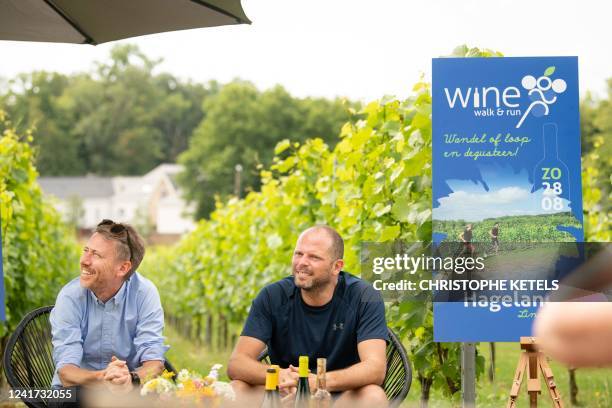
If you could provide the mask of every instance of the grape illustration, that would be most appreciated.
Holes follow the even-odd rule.
[[[528,90],[535,88],[536,84],[536,80],[534,76],[528,75],[524,77],[523,78],[521,82],[521,83],[524,88]]]
[[[548,67],[544,74],[537,79],[531,75],[527,75],[522,78],[521,83],[524,89],[528,90],[528,96],[531,102],[516,126],[516,129],[520,127],[530,112],[536,117],[541,117],[549,114],[549,106],[555,103],[557,99],[557,94],[563,93],[567,88],[567,84],[564,80],[560,78],[553,80],[549,77],[555,72],[555,67]]]
[[[566,83],[563,79],[560,78],[556,79],[552,82],[552,88],[555,92],[559,94],[564,92],[567,88],[567,84]]]

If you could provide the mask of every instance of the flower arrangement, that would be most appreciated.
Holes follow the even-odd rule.
[[[184,369],[180,370],[174,382],[173,379],[174,373],[164,370],[163,374],[144,383],[140,391],[141,396],[153,395],[157,395],[160,402],[167,402],[171,400],[180,405],[211,407],[215,407],[219,406],[222,400],[234,400],[235,396],[234,392],[230,384],[218,380],[218,372],[222,365],[216,363],[211,369],[208,375],[204,377],[195,372]]]

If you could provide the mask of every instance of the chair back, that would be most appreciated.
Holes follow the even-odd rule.
[[[388,398],[391,402],[390,406],[395,407],[399,406],[407,396],[411,386],[412,378],[412,368],[406,351],[403,345],[395,333],[389,329],[388,333],[390,341],[386,349],[387,367],[387,372],[383,384],[383,388]]]
[[[37,309],[27,314],[18,325],[15,331],[10,337],[5,350],[3,361],[4,370],[9,385],[13,388],[50,388],[55,369],[52,354],[51,329],[49,321],[49,314],[54,306],[46,306]],[[46,401],[24,400],[27,406],[36,408],[47,407]]]
[[[385,378],[382,386],[390,403],[389,407],[398,407],[407,396],[411,386],[412,378],[412,370],[410,362],[405,349],[398,337],[391,329],[388,329],[389,341],[386,349],[387,369]],[[258,361],[271,364],[267,349],[266,349],[258,356]]]

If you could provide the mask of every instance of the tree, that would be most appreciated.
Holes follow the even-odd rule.
[[[167,73],[154,73],[161,61],[148,59],[135,45],[120,45],[112,48],[109,62],[97,63],[93,71],[69,76],[46,72],[35,72],[21,74],[7,83],[0,95],[0,105],[4,106],[17,123],[18,131],[34,128],[34,143],[38,149],[37,165],[42,175],[78,175],[88,173],[104,175],[136,175],[143,174],[162,162],[175,162],[177,157],[186,147],[193,130],[203,118],[202,102],[209,94],[218,92],[219,85],[214,81],[206,85],[180,80]]]
[[[44,174],[62,174],[69,175],[78,174],[84,171],[83,162],[78,159],[78,140],[67,136],[70,128],[70,122],[67,115],[59,101],[62,95],[71,84],[72,78],[61,74],[39,71],[26,74],[21,74],[8,83],[8,92],[4,95],[2,103],[6,107],[14,121],[17,133],[23,133],[31,129],[40,137],[35,138],[38,149],[38,167],[40,172]]]
[[[587,227],[587,240],[592,241],[609,241],[611,237],[610,216],[612,209],[612,145],[608,142],[612,137],[612,79],[608,79],[608,94],[606,99],[597,100],[589,95],[581,102],[581,123],[583,159],[582,165],[583,169],[583,181],[585,220]]]
[[[310,137],[318,136],[333,146],[336,142],[337,134],[342,124],[351,117],[341,100],[330,101],[322,99],[298,99],[291,96],[283,87],[279,86],[261,92],[250,82],[236,81],[223,87],[217,95],[205,101],[203,109],[207,114],[194,133],[188,150],[180,156],[180,162],[186,167],[180,181],[187,191],[188,198],[197,203],[197,217],[206,217],[215,207],[215,194],[223,199],[234,191],[234,171],[236,165],[240,164],[243,170],[241,183],[245,191],[256,190],[260,187],[259,169],[263,166],[269,166],[272,162],[274,146],[283,139],[290,139],[294,141],[303,141]]]

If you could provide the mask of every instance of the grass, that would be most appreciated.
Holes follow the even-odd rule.
[[[486,373],[479,378],[477,384],[477,408],[498,408],[506,405],[520,351],[519,343],[496,343],[496,359],[495,382],[489,382]],[[225,371],[231,350],[209,350],[182,337],[171,326],[167,325],[165,331],[167,342],[172,347],[166,355],[177,369],[188,368],[206,375],[213,364],[219,363],[224,365],[221,379],[227,381],[227,377]],[[581,369],[576,371],[576,376],[579,392],[577,397],[581,407],[596,408],[612,408],[612,369]],[[567,368],[553,361],[550,364],[560,394],[566,407],[570,407],[569,376]],[[450,398],[438,390],[432,390],[429,407],[436,408],[452,408],[461,406],[460,395]],[[402,407],[409,408],[420,407],[420,387],[415,375],[409,395]],[[525,379],[521,388],[517,407],[529,407]],[[552,405],[545,385],[542,380],[543,391],[539,399],[540,406],[547,407]],[[489,343],[480,343],[479,352],[485,356],[487,369],[489,365]]]
[[[170,325],[166,324],[164,331],[166,338],[166,344],[171,346],[166,356],[176,369],[188,368],[204,375],[208,373],[211,367],[215,364],[222,364],[224,368],[219,372],[221,381],[228,381],[226,370],[231,350],[214,350],[206,349],[204,345],[199,345],[189,340],[184,338]]]
[[[496,343],[496,358],[495,381],[491,383],[485,373],[477,380],[477,408],[498,408],[506,405],[520,352],[520,347],[518,343]],[[584,369],[576,370],[576,378],[579,390],[578,397],[579,406],[591,408],[607,408],[612,407],[612,369]],[[557,388],[566,407],[571,407],[570,401],[569,373],[566,367],[553,361],[548,361],[553,372]],[[452,401],[437,390],[431,394],[430,407],[457,407],[461,405],[458,396]],[[403,407],[419,407],[420,385],[414,381],[409,396]],[[517,407],[529,407],[529,402],[526,387],[527,380],[525,378],[521,387]],[[543,381],[541,381],[542,393],[538,400],[541,407],[553,406]],[[489,368],[489,343],[480,343],[479,352],[485,356],[486,361],[485,368]]]

